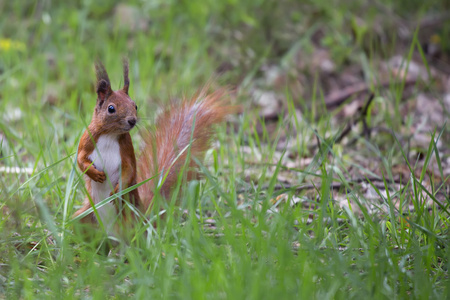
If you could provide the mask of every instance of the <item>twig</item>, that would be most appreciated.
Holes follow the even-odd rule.
[[[370,105],[374,98],[374,93],[371,93],[367,102],[362,111],[361,115],[352,122],[349,122],[346,127],[340,135],[336,138],[335,143],[337,143],[341,142],[344,137],[350,132],[352,127],[356,125],[359,121],[362,121],[363,125],[363,130],[362,134],[366,135],[366,139],[370,137],[370,129],[367,124],[366,120],[368,109]]]
[[[335,143],[340,143],[343,138],[350,132],[352,127],[355,123],[353,122],[348,123],[347,125],[338,138],[336,138]]]
[[[367,120],[366,122],[367,117],[368,109],[374,98],[374,93],[371,93],[367,102],[366,105],[365,105],[360,118],[362,120],[363,126],[363,135],[367,138],[365,139],[370,139],[371,131],[371,130],[367,124]]]
[[[371,87],[365,83],[359,83],[349,86],[341,90],[335,91],[331,93],[325,97],[325,103],[328,110],[331,110],[336,108],[344,102],[349,98],[354,95],[370,91]],[[405,86],[407,86],[416,83],[417,79],[411,78],[407,78],[405,81]],[[387,81],[375,86],[379,88],[384,88],[389,87],[392,83],[389,81]]]
[[[321,147],[320,139],[319,139],[317,130],[316,129],[314,130],[317,143],[317,146],[320,151]]]

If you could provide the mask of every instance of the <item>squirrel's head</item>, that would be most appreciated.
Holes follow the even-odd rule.
[[[125,59],[123,65],[124,85],[121,90],[113,91],[111,88],[111,84],[105,68],[101,62],[97,62],[95,65],[97,80],[97,85],[96,89],[97,95],[97,102],[93,117],[93,121],[102,133],[121,134],[129,131],[137,124],[137,104],[128,96],[129,80],[128,72],[129,70],[128,63]]]

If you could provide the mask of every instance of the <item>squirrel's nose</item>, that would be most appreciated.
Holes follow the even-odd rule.
[[[129,125],[133,127],[136,123],[138,121],[134,118],[128,120]]]

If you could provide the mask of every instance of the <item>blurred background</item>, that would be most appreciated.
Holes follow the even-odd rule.
[[[83,107],[92,96],[94,77],[92,72],[94,59],[103,60],[117,85],[120,80],[120,58],[128,55],[131,64],[132,90],[137,101],[158,98],[163,99],[196,89],[210,78],[218,75],[219,82],[257,94],[242,100],[247,103],[252,99],[258,104],[261,95],[283,98],[287,90],[297,107],[310,104],[313,95],[320,94],[324,96],[357,83],[365,83],[374,87],[399,74],[394,74],[413,52],[407,75],[419,77],[434,76],[436,85],[431,87],[441,96],[449,93],[448,89],[450,34],[449,3],[443,0],[421,1],[347,1],[236,1],[232,0],[216,1],[74,1],[68,2],[50,1],[1,1],[0,33],[2,108],[5,112],[25,100],[36,112],[49,106],[56,106],[74,111],[81,105],[84,114],[91,110]],[[5,95],[14,95],[11,104]],[[281,109],[274,109],[273,114],[279,114]]]

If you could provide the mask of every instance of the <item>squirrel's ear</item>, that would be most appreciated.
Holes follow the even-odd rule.
[[[112,90],[110,84],[106,80],[102,79],[97,83],[97,93],[98,97],[97,101],[99,106],[101,107],[103,103],[109,96],[112,92]]]
[[[100,107],[103,103],[112,92],[111,86],[108,74],[107,73],[105,68],[101,62],[102,61],[97,61],[95,64],[96,75],[97,79],[97,88],[98,102]]]
[[[124,87],[121,89],[127,94],[128,94],[129,84],[130,84],[129,77],[129,67],[128,60],[124,58],[123,61],[123,69],[124,83]]]

